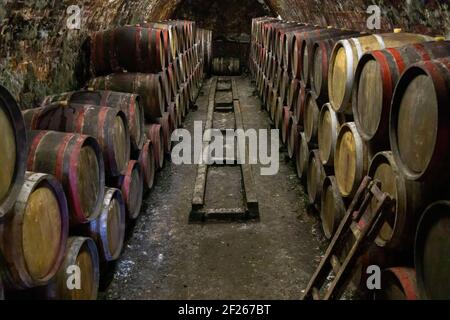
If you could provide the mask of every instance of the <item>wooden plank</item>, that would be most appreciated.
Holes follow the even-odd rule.
[[[233,100],[239,100],[239,93],[237,85],[236,80],[234,77],[231,81],[232,81],[232,92]]]
[[[194,187],[194,190],[192,202],[192,211],[198,210],[204,206],[204,202],[207,177],[207,173],[208,169],[206,164],[203,163],[198,165],[197,171],[197,175]],[[216,89],[217,82],[217,78],[213,78],[211,83],[208,100],[208,109],[207,118],[206,122],[205,129],[209,129],[212,128],[213,121],[214,105]],[[208,145],[208,142],[203,142],[203,146],[202,153],[204,154]]]
[[[249,164],[241,164],[241,169],[243,185],[244,193],[245,200],[251,217],[255,218],[259,217],[259,202],[258,204],[256,189],[252,170],[252,166]],[[244,130],[243,121],[240,103],[237,99],[234,102],[235,115],[236,127],[237,130],[241,129]],[[239,153],[236,157],[240,158]]]

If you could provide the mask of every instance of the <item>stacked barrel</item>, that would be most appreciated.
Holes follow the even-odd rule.
[[[162,169],[167,155],[171,152],[171,133],[182,124],[190,107],[196,100],[203,77],[205,57],[210,60],[210,32],[203,30],[196,33],[195,23],[187,21],[167,21],[118,28],[96,33],[91,37],[91,65],[95,78],[82,90],[45,97],[37,108],[21,111],[7,90],[0,86],[0,167],[0,297],[3,297],[3,286],[13,296],[19,292],[31,293],[33,297],[53,299],[96,299],[101,277],[111,263],[120,257],[124,243],[126,226],[131,224],[140,216],[144,193],[154,186],[156,171]]]
[[[295,162],[298,175],[306,187],[311,208],[320,217],[325,237],[331,240],[364,176],[368,175],[381,182],[381,189],[394,199],[387,219],[373,245],[381,249],[377,255],[370,255],[370,263],[386,267],[387,290],[377,296],[385,298],[450,298],[448,283],[450,266],[448,260],[450,228],[448,202],[436,200],[450,199],[445,187],[449,181],[450,169],[449,162],[450,148],[449,113],[444,105],[449,104],[450,72],[450,42],[417,34],[404,33],[396,29],[394,33],[366,35],[351,31],[284,21],[268,17],[253,19],[250,65],[263,106],[268,111],[275,127],[280,129],[282,142],[287,145],[288,154]]]

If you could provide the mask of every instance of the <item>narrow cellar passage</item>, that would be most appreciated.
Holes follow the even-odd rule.
[[[158,174],[160,178],[154,189],[146,199],[144,211],[137,223],[133,234],[127,243],[123,254],[117,265],[114,277],[106,292],[106,299],[298,299],[306,286],[325,246],[320,240],[319,224],[315,225],[317,220],[306,213],[304,192],[291,161],[285,160],[285,152],[280,152],[280,172],[275,176],[260,176],[259,165],[253,166],[260,212],[260,222],[242,223],[188,224],[194,183],[197,172],[197,165],[175,165],[171,162]],[[269,129],[268,114],[260,109],[260,101],[254,93],[255,88],[248,77],[236,77],[245,129]],[[198,110],[188,114],[185,124],[186,129],[193,131],[195,121],[205,121],[210,80],[206,82],[197,102]],[[240,185],[239,175],[231,175],[226,178],[236,179],[236,183]],[[221,196],[222,202],[227,197]]]

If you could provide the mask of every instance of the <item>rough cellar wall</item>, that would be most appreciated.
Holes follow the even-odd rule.
[[[338,27],[365,29],[367,18],[370,15],[366,13],[368,6],[374,4],[378,5],[381,9],[382,20],[381,27],[384,31],[390,31],[395,27],[401,27],[404,31],[419,32],[435,35],[444,35],[450,38],[450,25],[449,0],[268,0],[270,7],[284,19],[289,20],[295,20],[325,25],[330,25]]]
[[[89,32],[128,23],[135,23],[145,20],[161,19],[166,17],[171,11],[167,1],[155,0],[28,0],[21,1],[0,0],[0,83],[8,88],[18,100],[22,108],[32,107],[39,99],[46,95],[75,89],[83,85],[86,77],[85,70],[85,63],[81,48]],[[69,15],[65,12],[70,5],[79,5],[82,9],[81,30],[70,30],[65,26]]]

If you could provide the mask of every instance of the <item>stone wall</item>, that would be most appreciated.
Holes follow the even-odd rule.
[[[174,17],[188,17],[195,18],[201,26],[216,29],[217,33],[222,32],[226,38],[239,38],[247,34],[250,22],[245,20],[269,10],[254,9],[264,7],[264,0],[221,0],[221,4],[211,5],[216,1],[210,0],[0,0],[0,83],[7,87],[18,100],[22,108],[33,107],[44,95],[80,88],[88,76],[86,68],[86,58],[83,53],[83,45],[90,32],[124,24],[131,24],[146,20],[159,20]],[[342,27],[364,29],[368,15],[366,11],[368,5],[375,3],[381,6],[383,18],[382,28],[389,31],[394,27],[401,27],[406,31],[424,32],[428,34],[449,36],[450,19],[447,0],[295,0],[265,0],[274,15],[279,15],[284,19]],[[81,30],[69,30],[66,25],[69,15],[66,11],[70,5],[78,5],[81,9]]]

